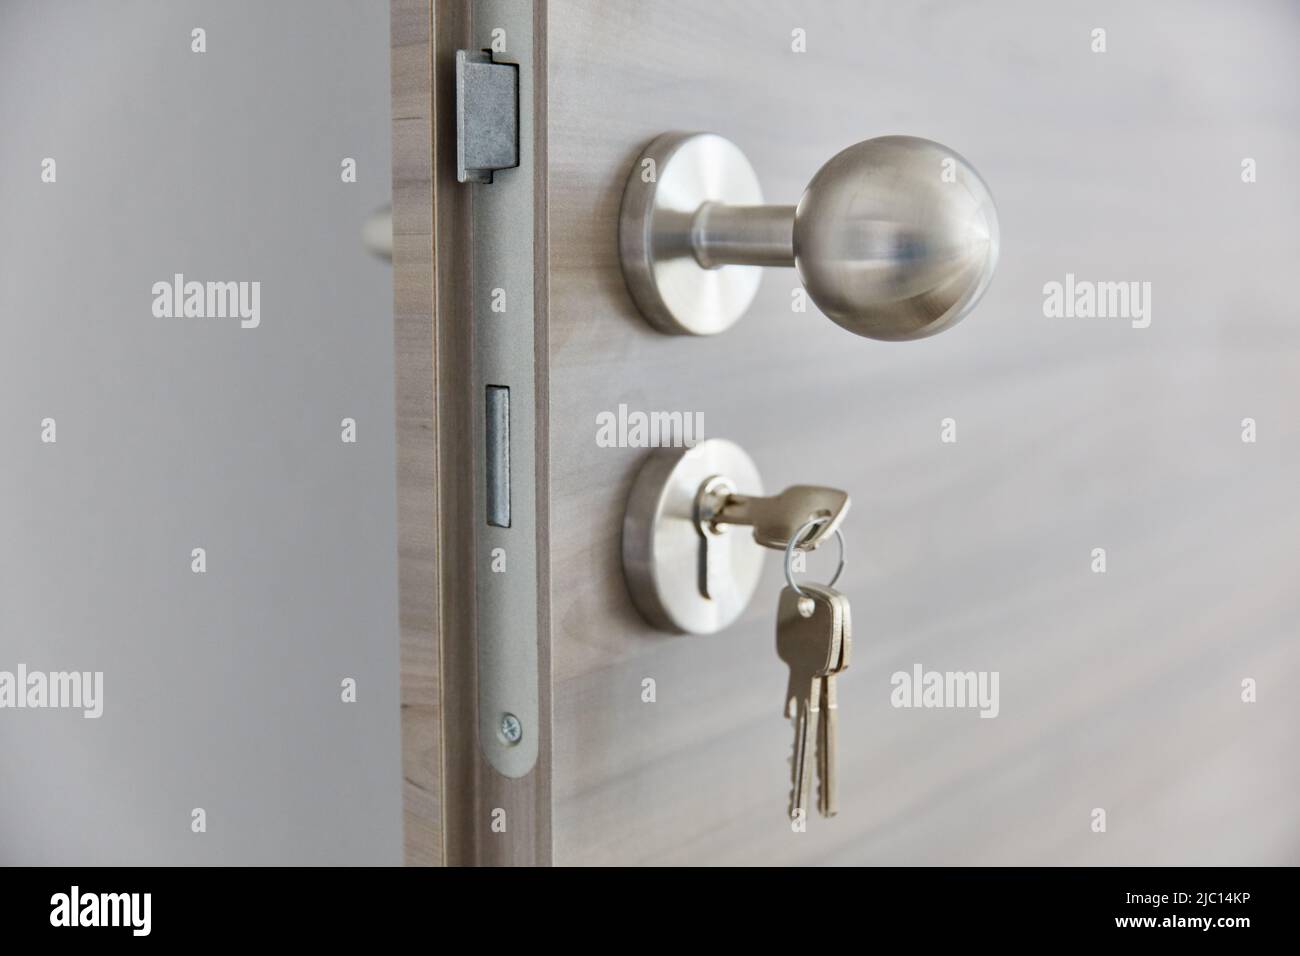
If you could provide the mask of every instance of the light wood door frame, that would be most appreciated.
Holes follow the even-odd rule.
[[[471,0],[391,0],[393,164],[393,264],[395,343],[404,854],[407,865],[545,865],[551,862],[550,789],[550,620],[547,521],[546,163],[545,4],[534,2],[535,102],[520,107],[535,110],[535,289],[537,529],[540,750],[537,766],[524,778],[508,779],[489,767],[478,746],[475,584],[476,515],[470,436],[474,433],[471,275],[472,187],[456,182],[454,53],[471,45]],[[506,832],[492,829],[496,810],[505,810]]]

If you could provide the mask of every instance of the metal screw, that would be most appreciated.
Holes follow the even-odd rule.
[[[522,725],[518,718],[514,714],[506,712],[502,717],[500,727],[500,732],[505,741],[510,744],[516,744],[521,740],[523,732]]]

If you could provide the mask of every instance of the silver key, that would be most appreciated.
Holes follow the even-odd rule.
[[[837,716],[836,677],[850,666],[851,658],[851,617],[848,598],[828,586],[803,584],[803,590],[823,596],[834,603],[839,615],[840,651],[838,663],[822,679],[817,756],[819,780],[818,807],[822,816],[831,817],[837,815]]]
[[[842,490],[820,486],[798,485],[787,488],[778,495],[768,497],[734,494],[720,495],[721,488],[707,488],[697,506],[703,519],[714,525],[743,525],[752,527],[755,541],[763,546],[783,551],[794,534],[812,519],[826,519],[815,527],[806,530],[797,545],[800,550],[814,550],[835,532],[847,514],[851,503],[850,496]]]
[[[843,611],[833,597],[806,589],[803,597],[788,586],[782,590],[779,602],[776,639],[778,654],[790,670],[785,702],[785,714],[794,719],[795,733],[791,765],[792,783],[789,810],[791,818],[802,812],[806,816],[811,781],[812,761],[819,742],[819,719],[823,696],[822,677],[840,665],[841,653],[840,631]]]

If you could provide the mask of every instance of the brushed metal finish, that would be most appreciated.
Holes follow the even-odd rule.
[[[457,178],[459,182],[491,184],[497,171],[520,166],[519,109],[519,67],[517,63],[498,61],[490,51],[458,50],[455,55],[455,65]]]
[[[744,528],[727,526],[712,532],[707,543],[710,568],[726,567],[709,575],[708,597],[700,589],[700,562],[704,543],[696,514],[697,497],[708,479],[724,475],[735,486],[761,494],[761,481],[755,464],[738,444],[722,439],[709,439],[689,449],[661,449],[654,451],[638,473],[627,502],[622,535],[623,566],[630,594],[644,618],[660,630],[701,634],[716,633],[734,622],[751,600],[759,582],[764,553]]]
[[[692,246],[696,259],[702,267],[709,269],[730,263],[742,263],[761,266],[794,266],[793,227],[795,207],[774,205],[748,206],[707,203],[698,210],[692,222]]]
[[[479,748],[493,771],[516,781],[529,775],[537,765],[543,744],[540,655],[538,541],[544,541],[548,530],[539,516],[543,448],[536,437],[544,431],[545,406],[538,407],[536,344],[542,322],[534,292],[540,254],[534,228],[537,166],[544,163],[534,135],[538,117],[534,109],[523,109],[519,116],[519,168],[495,170],[492,184],[475,183],[461,187],[470,190],[470,296],[473,313],[473,391],[475,395],[473,455],[477,525],[475,589]],[[534,43],[534,4],[507,0],[481,0],[474,4],[470,48],[485,49],[491,44],[491,30],[501,28],[512,38],[508,58],[518,62],[519,103],[531,104],[540,78]],[[488,523],[485,496],[489,485],[487,443],[481,439],[488,431],[487,386],[509,387],[509,527]],[[510,289],[508,324],[490,310],[495,287]],[[522,737],[514,743],[499,733],[505,714],[513,715],[522,725]],[[482,572],[497,548],[508,556],[508,573]]]
[[[736,270],[757,266],[796,266],[811,299],[834,322],[857,335],[890,341],[924,338],[950,327],[971,311],[991,281],[998,257],[998,221],[991,193],[975,169],[960,155],[933,141],[911,136],[887,136],[861,142],[838,153],[814,175],[797,206],[762,205],[723,196],[730,192],[759,194],[752,170],[737,146],[715,134],[672,134],[656,139],[628,178],[620,218],[620,252],[627,286],[644,316],[663,332],[715,335],[733,324],[748,307],[757,289],[758,274]],[[660,182],[644,183],[645,158],[655,159]],[[729,190],[730,177],[740,178]]]
[[[998,256],[998,223],[992,196],[980,176],[964,158],[936,142],[909,136],[886,136],[859,143],[840,152],[817,172],[797,206],[794,222],[795,265],[811,298],[830,319],[855,334],[882,340],[907,340],[930,336],[950,327],[971,311],[989,284]]]
[[[643,316],[662,333],[712,335],[729,328],[748,308],[757,292],[762,271],[754,265],[723,265],[717,268],[701,268],[691,236],[696,213],[712,202],[744,207],[763,204],[757,176],[742,152],[732,143],[716,134],[664,133],[651,143],[634,164],[624,191],[620,221],[620,251],[626,285]]]

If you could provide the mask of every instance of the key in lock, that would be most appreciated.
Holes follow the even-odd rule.
[[[712,476],[701,485],[695,501],[695,520],[701,539],[698,576],[701,596],[709,599],[725,581],[724,577],[728,572],[725,549],[710,548],[710,541],[727,532],[730,526],[752,526],[755,543],[768,548],[784,551],[797,533],[802,535],[794,546],[801,551],[813,551],[839,528],[851,505],[850,495],[841,490],[822,486],[800,485],[790,486],[776,496],[750,496],[738,494],[731,480],[724,476]]]
[[[684,449],[658,449],[646,456],[632,485],[624,514],[622,541],[623,570],[634,605],[652,626],[668,632],[707,634],[725,629],[742,614],[758,587],[765,549],[784,550],[794,536],[798,552],[811,551],[836,532],[849,508],[850,498],[843,490],[798,484],[776,495],[764,496],[762,479],[753,460],[735,442],[714,438]],[[751,528],[751,534],[741,533],[740,526]]]

